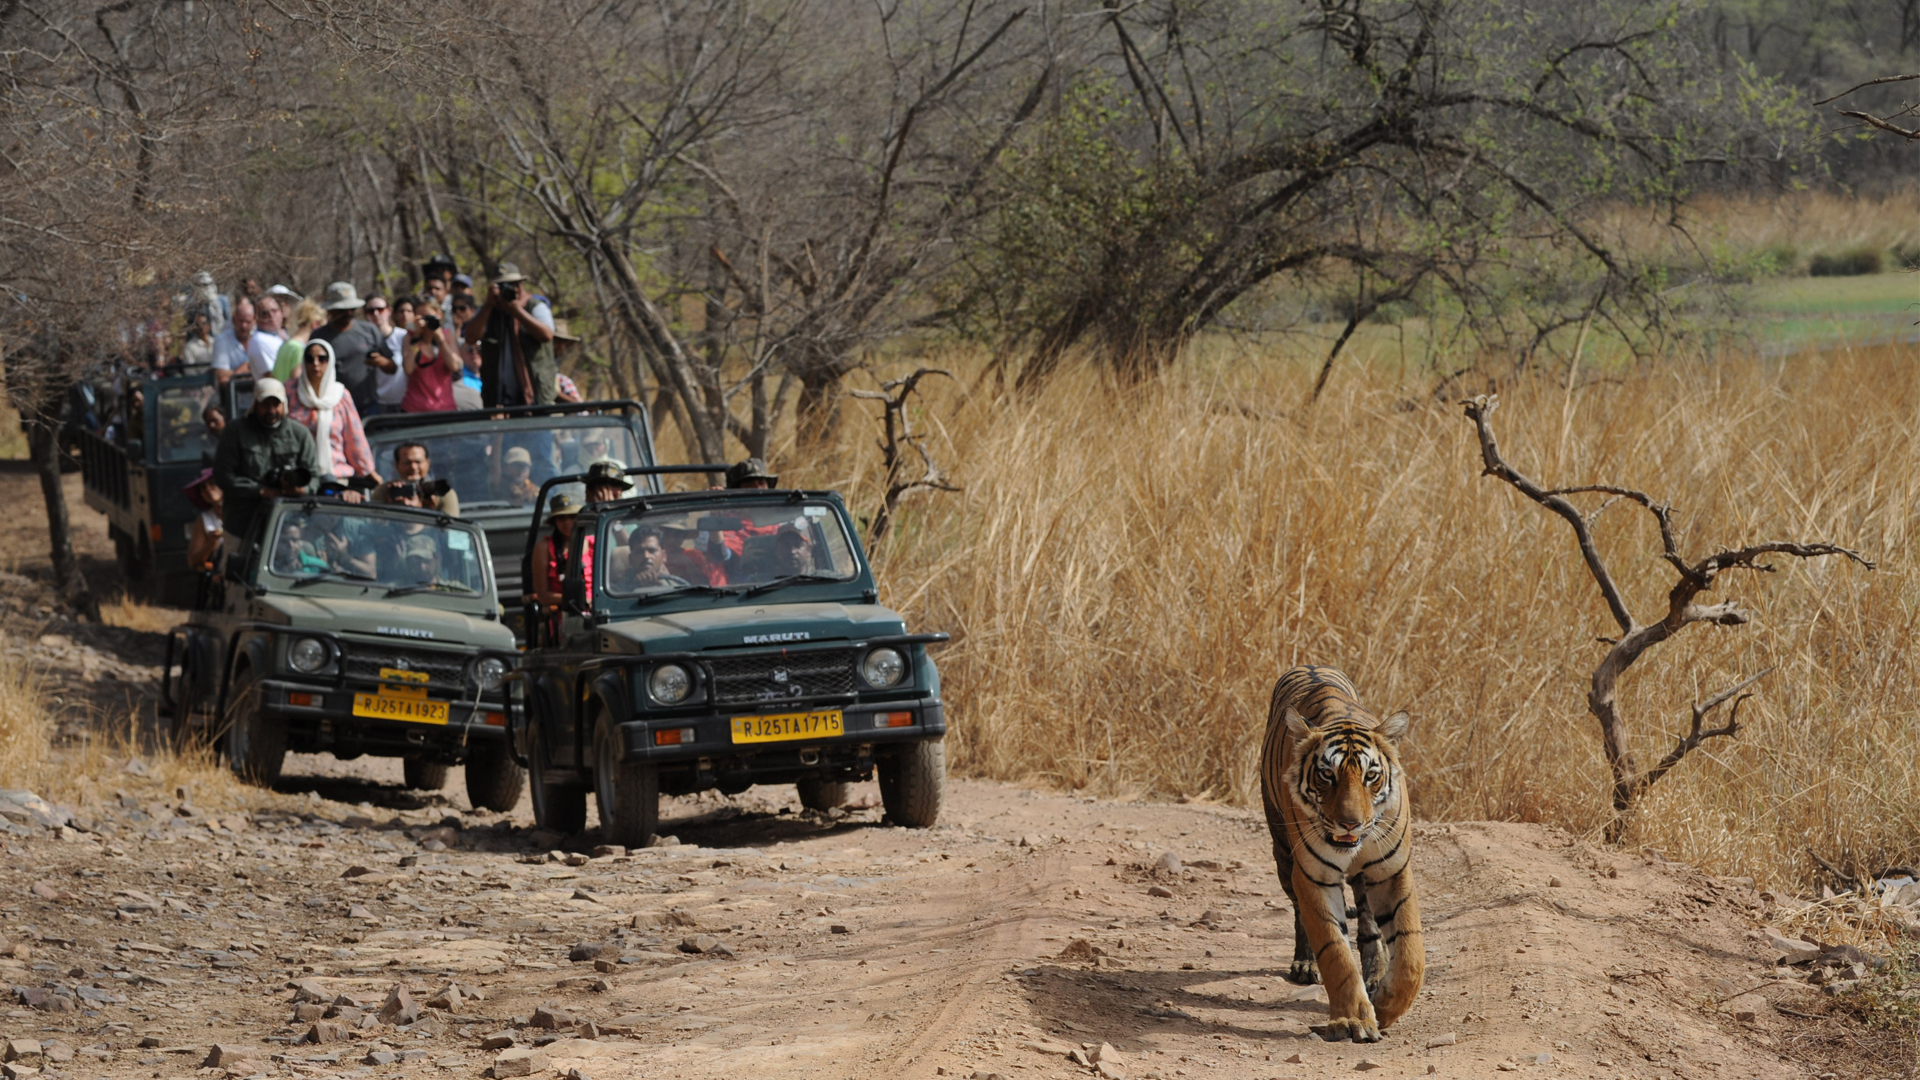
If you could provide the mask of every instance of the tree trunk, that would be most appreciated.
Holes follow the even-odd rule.
[[[61,453],[58,443],[60,427],[57,414],[50,417],[42,410],[27,423],[30,459],[40,480],[48,523],[51,563],[56,590],[61,602],[83,618],[98,622],[100,617],[97,601],[78,565],[71,538],[71,528],[61,475]]]
[[[840,375],[827,364],[813,364],[799,374],[799,392],[796,411],[797,440],[803,449],[818,450],[828,448],[837,429],[842,391]]]

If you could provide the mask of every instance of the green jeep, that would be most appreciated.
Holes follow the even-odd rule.
[[[286,752],[329,752],[344,761],[366,754],[403,758],[408,787],[437,791],[452,764],[465,764],[467,791],[472,805],[505,812],[518,802],[525,778],[506,741],[512,717],[503,684],[518,659],[513,634],[502,622],[484,531],[473,523],[399,505],[358,503],[318,496],[275,500],[259,513],[243,556],[228,555],[223,573],[210,579],[189,622],[170,633],[160,695],[177,741],[211,743],[242,778],[267,786],[279,776]]]
[[[899,826],[934,825],[943,799],[945,721],[938,673],[927,649],[947,634],[908,634],[901,615],[879,604],[873,573],[840,496],[825,491],[731,490],[646,495],[580,509],[561,565],[592,570],[562,576],[558,613],[528,603],[529,648],[511,681],[525,711],[515,713],[514,743],[530,771],[535,814],[541,826],[571,835],[585,826],[587,792],[594,792],[603,836],[610,843],[644,847],[657,829],[659,796],[715,788],[732,795],[757,784],[795,784],[804,807],[825,810],[845,803],[848,784],[877,774],[887,815]],[[704,470],[711,466],[630,468],[629,475]]]

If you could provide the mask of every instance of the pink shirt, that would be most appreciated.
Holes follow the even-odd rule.
[[[417,357],[415,370],[408,375],[407,389],[400,403],[401,411],[411,413],[438,411],[452,411],[455,407],[452,391],[453,382],[456,377],[441,359],[441,350],[423,348]]]
[[[329,432],[330,452],[335,474],[340,477],[374,474],[376,470],[369,444],[365,436],[360,416],[350,394],[343,394],[334,409]],[[300,403],[299,394],[296,390],[288,395],[295,400],[288,403],[288,417],[315,432],[318,422],[318,412]]]

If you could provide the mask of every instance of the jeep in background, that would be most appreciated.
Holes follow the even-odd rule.
[[[118,400],[102,432],[75,430],[86,504],[106,516],[118,564],[130,588],[152,585],[161,600],[184,605],[192,600],[197,577],[185,564],[189,524],[197,513],[182,489],[210,464],[217,441],[202,419],[207,406],[218,403],[232,419],[251,406],[251,379],[237,379],[223,385],[209,371],[137,381]]]
[[[244,555],[229,555],[224,573],[209,583],[188,623],[171,631],[162,675],[161,704],[177,740],[215,745],[237,775],[265,786],[279,777],[286,752],[326,752],[344,761],[366,754],[403,758],[407,786],[432,791],[445,785],[449,765],[465,764],[467,796],[474,806],[506,812],[518,801],[525,778],[506,741],[512,713],[502,685],[518,659],[512,633],[502,624],[485,534],[474,524],[415,508],[313,497],[276,500],[258,515]]]
[[[845,803],[849,783],[877,775],[887,814],[895,824],[924,828],[936,822],[943,798],[945,721],[937,670],[927,650],[946,634],[909,634],[901,615],[879,604],[872,571],[841,499],[831,491],[737,490],[654,495],[589,506],[577,513],[566,565],[591,561],[591,589],[579,573],[564,578],[561,612],[529,611],[532,641],[513,686],[525,707],[513,738],[530,771],[534,809],[541,826],[570,834],[584,828],[587,792],[595,794],[602,833],[610,843],[644,847],[657,829],[659,796],[715,788],[732,795],[757,784],[795,784],[804,806],[825,810]],[[703,466],[629,472],[685,471]]]
[[[655,458],[646,409],[634,401],[599,401],[570,404],[512,407],[475,411],[383,415],[367,419],[365,426],[379,472],[391,478],[395,449],[411,441],[427,448],[432,478],[447,481],[459,501],[458,515],[480,525],[488,535],[496,586],[507,603],[510,629],[524,636],[520,621],[521,565],[525,552],[527,515],[541,487],[557,475],[582,473],[593,460],[612,458],[627,466],[648,466]],[[583,491],[577,482],[557,488],[579,501]],[[527,457],[524,476],[508,458]]]

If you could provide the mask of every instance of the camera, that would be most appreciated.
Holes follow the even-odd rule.
[[[324,497],[337,497],[344,492],[350,490],[365,492],[374,489],[379,483],[371,476],[357,475],[345,479],[330,477],[323,479],[316,488],[315,493]]]
[[[311,471],[303,465],[287,465],[274,468],[261,478],[261,485],[284,491],[306,488],[314,480]]]
[[[519,286],[517,282],[506,282],[496,286],[502,299],[510,302],[516,299],[519,294]]]
[[[441,326],[441,319],[437,316],[429,315],[424,317],[423,321],[427,329],[431,332],[436,332],[440,330]]]
[[[450,483],[444,479],[430,479],[416,482],[404,481],[394,481],[388,487],[389,497],[396,501],[418,497],[442,497],[450,491]]]

